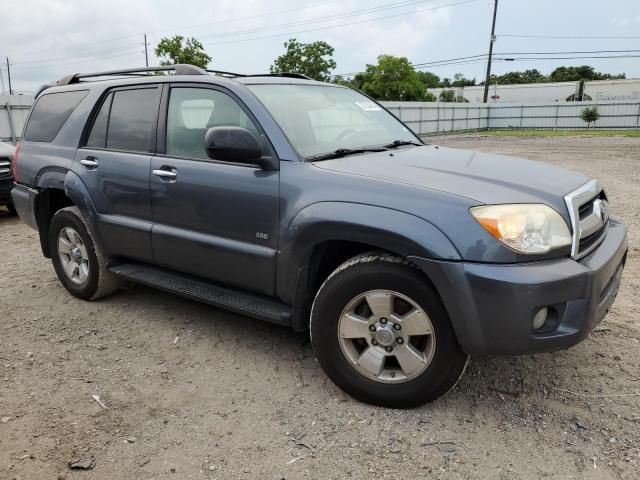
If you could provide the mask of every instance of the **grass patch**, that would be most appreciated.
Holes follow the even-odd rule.
[[[510,137],[553,137],[576,136],[605,137],[613,137],[615,136],[640,138],[640,129],[634,130],[621,130],[595,129],[557,130],[533,130],[525,129],[519,130],[515,129],[513,130],[491,130],[478,132],[480,135]]]

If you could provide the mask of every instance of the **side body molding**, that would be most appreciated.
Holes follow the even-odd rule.
[[[344,202],[320,202],[308,206],[298,212],[286,227],[282,227],[280,234],[280,251],[277,264],[277,294],[285,303],[293,303],[295,295],[298,270],[308,265],[315,247],[327,241],[336,240],[348,241],[368,244],[378,248],[392,251],[404,256],[414,255],[437,259],[460,260],[461,256],[452,243],[437,227],[421,218],[401,211],[372,205]]]

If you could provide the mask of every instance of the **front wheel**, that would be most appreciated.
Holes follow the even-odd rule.
[[[320,364],[331,379],[346,392],[358,399],[372,404],[396,408],[411,408],[436,399],[451,389],[462,375],[469,357],[461,350],[443,305],[434,289],[424,277],[409,263],[389,254],[373,252],[354,257],[337,268],[320,287],[312,308],[310,328],[313,346]]]

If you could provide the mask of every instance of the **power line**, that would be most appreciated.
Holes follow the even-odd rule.
[[[367,19],[360,20],[351,22],[308,29],[289,32],[285,32],[268,35],[228,41],[222,42],[215,42],[203,43],[203,45],[223,45],[249,41],[259,40],[269,38],[279,37],[324,30],[365,23],[389,19],[408,15],[407,11],[402,13]],[[480,0],[462,0],[457,2],[426,8],[417,9],[410,13],[434,10],[466,4],[478,1]]]
[[[150,31],[146,33],[170,32],[203,27],[220,24],[225,24],[240,21],[248,20],[270,16],[283,14],[305,10],[311,7],[315,7],[342,2],[344,0],[334,0],[330,1],[317,3],[312,3],[299,7],[291,9],[287,9],[276,11],[267,12],[267,13],[235,18],[229,18],[213,22],[177,27],[169,29],[160,29]]]
[[[60,63],[58,62],[50,64],[42,65],[29,65],[25,66],[19,65],[17,68],[21,70],[29,70],[45,68],[52,66],[60,66],[81,64],[89,62],[94,61],[94,59],[87,59],[83,60],[69,62],[64,62]],[[101,60],[105,60],[109,59],[122,57],[135,55],[139,55],[139,52],[128,52],[107,56],[99,58]]]
[[[430,2],[436,0],[406,0],[385,4],[379,6],[310,19],[291,24],[283,24],[252,29],[248,29],[228,32],[223,32],[219,34],[206,35],[199,38],[205,38],[240,35],[294,26],[299,26],[350,17],[370,14],[395,8],[410,7],[426,1]],[[15,65],[27,65],[60,63],[60,61],[76,59],[87,58],[84,62],[72,62],[81,63],[93,61],[94,59],[115,58],[111,53],[137,49],[139,45],[137,43],[120,46],[113,49],[89,52],[66,57],[50,58],[16,62]],[[210,42],[204,45],[221,45],[262,39],[336,28],[369,22],[384,20],[406,15],[410,12],[403,12],[397,14],[326,26],[290,32],[277,33],[269,35],[214,43]],[[465,0],[432,7],[417,9],[411,13],[432,10],[474,2],[479,0]],[[275,14],[271,13],[242,18],[255,18]],[[283,12],[302,10],[310,6],[287,10]]]
[[[501,34],[497,37],[524,38],[532,38],[555,39],[640,39],[640,36],[620,36],[598,35],[547,35],[525,34]]]
[[[258,33],[264,31],[301,26],[317,23],[322,23],[328,21],[376,13],[380,11],[413,6],[418,4],[422,4],[426,2],[432,2],[435,0],[406,0],[380,6],[346,12],[294,22],[290,22],[285,24],[271,25],[263,27],[258,27],[251,29],[240,30],[200,36],[199,39],[214,38],[239,35],[243,34]]]
[[[58,61],[70,60],[79,58],[92,57],[100,57],[104,54],[108,54],[125,50],[130,50],[135,47],[138,48],[139,43],[130,44],[115,48],[107,50],[98,51],[94,52],[90,52],[64,57],[41,59],[18,62],[12,63],[15,65],[40,64],[45,63],[54,63]]]

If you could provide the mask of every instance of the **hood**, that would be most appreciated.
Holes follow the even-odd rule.
[[[406,184],[413,186],[441,191],[465,197],[481,204],[522,203],[546,203],[566,216],[565,195],[589,181],[588,177],[576,172],[538,162],[498,155],[426,145],[425,146],[400,148],[396,150],[369,154],[349,156],[337,159],[314,162],[315,166],[333,171]]]

